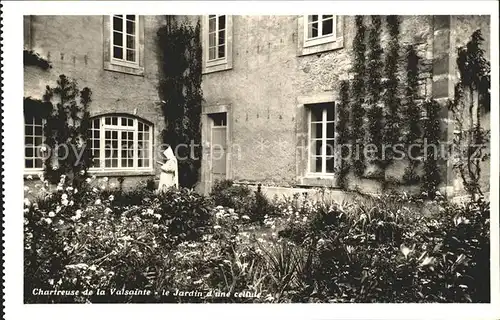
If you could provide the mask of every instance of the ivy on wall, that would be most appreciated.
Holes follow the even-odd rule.
[[[405,184],[417,184],[421,179],[417,173],[417,168],[421,161],[420,162],[419,156],[421,151],[422,137],[421,121],[420,119],[422,114],[420,105],[417,101],[418,91],[418,68],[419,58],[415,50],[413,45],[409,45],[406,49],[406,79],[405,98],[406,102],[403,114],[403,118],[405,122],[406,132],[404,139],[408,157],[408,164],[402,179]]]
[[[367,113],[368,125],[368,142],[376,148],[373,155],[374,159],[369,161],[379,167],[381,166],[382,154],[384,117],[382,105],[380,100],[382,88],[381,83],[383,65],[382,56],[383,51],[380,44],[381,28],[381,20],[380,16],[372,16],[368,40],[368,55],[366,71],[367,71],[366,91],[367,99],[366,101],[368,109]],[[379,171],[374,174],[378,177],[383,177],[383,172]]]
[[[90,148],[86,147],[88,139],[88,134],[90,119],[88,108],[91,102],[92,91],[86,87],[80,91],[77,84],[76,80],[67,78],[65,75],[60,75],[55,87],[47,86],[41,105],[46,107],[40,112],[47,112],[46,122],[44,128],[45,144],[52,153],[46,157],[44,169],[46,178],[53,183],[57,183],[63,173],[75,185],[79,185],[88,175],[88,169],[91,164],[91,159]]]
[[[423,137],[427,145],[424,148],[423,152],[424,158],[422,184],[422,191],[427,193],[430,198],[433,198],[438,190],[438,187],[441,182],[442,178],[440,171],[439,164],[441,158],[440,151],[441,126],[440,115],[441,105],[432,99],[425,101],[423,106],[426,111],[427,116],[423,123],[424,127]]]
[[[167,24],[158,30],[158,43],[160,51],[160,66],[159,97],[163,101],[162,108],[165,121],[165,128],[162,134],[163,142],[170,145],[178,158],[179,176],[179,185],[185,187],[192,187],[198,182],[201,163],[201,125],[200,127],[202,96],[201,84],[202,78],[202,49],[200,35],[200,21],[194,26],[187,23],[178,23],[174,16],[167,16]]]
[[[338,174],[338,186],[344,190],[347,186],[348,182],[347,179],[347,175],[350,169],[350,165],[348,161],[349,150],[345,148],[349,142],[350,135],[349,114],[349,80],[344,80],[340,82],[339,94],[340,100],[337,106],[337,112],[338,120],[336,124],[337,142],[340,147],[340,154],[341,158],[339,171]]]
[[[390,15],[386,17],[386,23],[388,30],[389,36],[388,51],[385,57],[385,66],[384,71],[386,79],[385,84],[384,102],[386,110],[385,132],[384,135],[386,144],[390,146],[395,146],[399,141],[401,134],[401,123],[400,110],[401,100],[399,94],[399,80],[398,73],[399,53],[400,47],[399,43],[400,25],[399,17],[394,15]],[[384,158],[384,162],[386,167],[393,162],[393,156],[394,156],[392,148],[387,148]]]
[[[459,73],[459,80],[455,87],[454,97],[449,104],[449,108],[452,112],[455,122],[454,151],[458,151],[458,156],[453,167],[458,171],[466,191],[474,197],[483,194],[480,184],[481,174],[481,162],[490,158],[488,145],[489,141],[489,130],[485,130],[481,124],[481,119],[485,112],[489,112],[490,108],[491,66],[485,56],[485,52],[481,47],[484,40],[480,30],[476,30],[472,35],[470,40],[465,46],[458,48],[458,54],[456,62]]]
[[[361,177],[364,173],[366,165],[365,164],[364,149],[365,127],[364,121],[365,117],[364,103],[365,91],[365,50],[366,52],[365,36],[366,28],[363,21],[363,16],[355,16],[356,33],[353,42],[353,66],[352,70],[354,74],[354,78],[352,82],[351,103],[351,138],[354,156],[352,160],[352,169],[356,176]]]

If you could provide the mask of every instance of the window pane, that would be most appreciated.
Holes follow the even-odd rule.
[[[221,31],[219,31],[219,40],[218,44],[221,45],[223,45],[225,42],[225,31],[223,30]]]
[[[123,46],[123,37],[122,33],[117,32],[113,32],[113,44],[116,46]]]
[[[126,15],[126,19],[129,20],[135,21],[136,17],[135,15]]]
[[[127,35],[127,48],[134,49],[135,49],[135,36]]]
[[[143,124],[144,123],[140,122],[138,124],[138,129],[139,131],[143,131]]]
[[[112,117],[111,124],[113,125],[117,125],[118,121],[117,122],[117,117]]]
[[[128,119],[128,126],[133,126],[133,120],[132,119]]]
[[[33,160],[31,159],[26,159],[25,162],[25,167],[28,168],[33,168],[34,164]]]
[[[110,166],[111,168],[111,160],[107,159],[105,161],[105,167],[109,168]]]
[[[29,147],[25,148],[25,156],[28,157],[33,157],[34,155],[34,151],[32,147]]]
[[[127,55],[126,60],[129,61],[135,62],[136,61],[135,54],[135,50],[128,50],[127,48]]]
[[[219,22],[218,25],[218,29],[221,30],[225,29],[226,24],[225,15],[221,15],[223,16],[219,16],[218,21]]]
[[[216,33],[210,33],[209,36],[209,47],[212,47],[216,45]]]
[[[43,138],[41,136],[37,136],[36,138],[35,136],[34,142],[35,146],[40,146],[42,143]]]
[[[109,131],[105,131],[105,139],[110,139],[111,137],[111,132]]]
[[[318,15],[310,15],[308,16],[309,22],[313,22],[318,21]]]
[[[308,25],[308,38],[313,38],[318,37],[318,23],[316,22]]]
[[[25,135],[33,135],[34,129],[32,125],[25,125]]]
[[[123,31],[123,21],[121,17],[122,16],[114,16],[113,19],[113,31]]]
[[[118,160],[116,159],[112,159],[111,162],[111,167],[118,167]]]
[[[333,17],[333,15],[322,15],[322,19],[324,20],[328,19],[332,19]]]
[[[99,128],[100,126],[100,119],[95,119],[93,122],[93,127],[95,128]]]
[[[213,32],[215,31],[216,23],[215,15],[210,16],[214,18],[209,18],[209,32]]]
[[[35,168],[43,168],[43,164],[42,159],[35,159]]]
[[[335,128],[334,130],[335,124],[332,122],[328,123],[327,124],[327,138],[334,138],[334,134],[335,134],[334,132]]]
[[[322,172],[322,158],[320,157],[316,157],[312,156],[314,157],[311,157],[310,167],[311,165],[310,171],[313,172]]]
[[[311,121],[315,122],[318,121],[322,121],[322,119],[323,109],[319,107],[312,107],[311,110]]]
[[[105,120],[105,124],[107,125],[111,124],[111,118],[110,117],[106,117]]]
[[[225,57],[225,47],[226,46],[222,45],[218,47],[218,57],[221,58]]]
[[[334,154],[334,140],[332,139],[328,139],[326,142],[325,148],[326,150],[326,155],[329,156],[333,156]]]
[[[42,134],[42,127],[40,126],[36,126],[35,129],[35,135],[37,135],[41,136]]]
[[[322,35],[328,35],[333,33],[333,19],[328,19],[330,20],[324,20],[322,23]]]
[[[327,157],[326,160],[326,172],[329,173],[333,173],[335,168],[334,167],[334,157]]]
[[[131,21],[126,21],[126,33],[131,34],[135,34],[135,22]]]
[[[327,121],[334,121],[335,119],[335,113],[334,104],[332,103],[326,105],[327,111]]]
[[[209,60],[212,60],[216,58],[215,55],[215,47],[213,47],[209,49]]]
[[[323,146],[322,140],[313,140],[311,146],[311,154],[314,156],[321,156],[322,154],[322,144]]]
[[[118,47],[114,46],[113,49],[113,57],[119,59],[123,59],[123,49],[120,47]]]
[[[322,123],[320,122],[318,123],[312,123],[311,126],[311,138],[322,138]]]

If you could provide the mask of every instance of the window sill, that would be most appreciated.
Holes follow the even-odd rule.
[[[24,171],[23,174],[23,178],[26,180],[39,180],[39,175],[44,173],[42,169],[39,170],[33,171]],[[31,179],[28,179],[29,176],[31,176]]]
[[[127,66],[110,62],[104,62],[104,69],[108,71],[110,71],[128,74],[139,76],[144,76],[144,67],[136,66]]]
[[[330,51],[336,50],[340,49],[344,47],[344,42],[343,37],[336,37],[338,38],[333,38],[317,39],[323,41],[317,42],[310,42],[309,45],[306,41],[299,51],[299,56],[303,56],[315,54]]]
[[[333,175],[314,175],[308,174],[305,176],[300,178],[298,186],[317,187],[338,187],[337,182],[336,175],[332,174]]]
[[[232,69],[232,65],[225,59],[226,60],[218,61],[208,62],[203,70],[202,74],[206,74],[223,71]]]
[[[94,175],[98,177],[106,177],[137,176],[150,176],[155,175],[155,171],[151,169],[146,169],[144,170],[131,171],[117,170],[116,171],[110,170],[106,171],[100,170],[89,170],[89,175]]]

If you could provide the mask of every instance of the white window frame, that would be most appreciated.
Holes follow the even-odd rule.
[[[37,154],[37,149],[44,145],[45,142],[44,127],[46,123],[46,119],[42,117],[40,117],[42,122],[41,127],[42,127],[42,131],[41,135],[42,143],[40,146],[33,146],[33,156],[31,157],[27,157],[26,154],[26,149],[27,145],[25,143],[24,150],[24,172],[28,174],[33,173],[39,173],[43,171],[44,167],[44,159],[43,157],[41,158],[42,162],[42,167],[28,168],[26,166],[26,160],[31,160],[35,162],[36,159],[38,159]],[[35,136],[34,120],[35,116],[30,116],[32,122],[28,124],[33,126],[33,134],[29,136],[34,138],[38,136],[36,134]],[[26,115],[24,117],[24,131],[25,133],[25,127],[28,125]],[[24,136],[26,140],[26,134],[24,133]]]
[[[227,51],[228,35],[228,26],[227,15],[207,15],[207,35],[208,35],[206,39],[207,43],[207,50],[206,52],[207,62],[213,64],[218,61],[222,61],[225,63],[227,60],[227,55],[228,49]],[[215,50],[216,58],[210,60],[210,48],[214,48],[210,46],[210,34],[215,32]],[[224,31],[224,57],[219,57],[219,33],[220,31]],[[211,32],[210,27],[210,16],[215,16],[215,31]],[[224,29],[219,29],[219,17],[224,16],[225,26],[224,24]]]
[[[149,171],[153,170],[153,125],[140,119],[129,115],[119,114],[108,114],[93,118],[91,120],[92,122],[99,118],[99,167],[94,167],[93,162],[88,172],[126,172]],[[117,141],[118,139],[117,160],[118,167],[106,167],[105,164],[106,159],[105,156],[105,132],[108,130],[118,131]],[[133,150],[134,154],[132,167],[122,167],[121,160],[122,145],[121,144],[121,132],[125,132],[133,132]],[[149,160],[149,166],[138,166],[139,155],[139,151],[138,147],[139,143],[138,139],[139,127],[139,123],[149,126],[149,138],[147,141],[149,145],[148,154],[148,158],[140,158]],[[127,126],[121,125],[121,118],[131,119],[133,122],[133,126]],[[105,118],[117,117],[117,125],[109,124],[105,124]],[[93,126],[88,129],[92,130]]]
[[[308,38],[308,29],[310,24],[309,21],[309,15],[304,15],[303,19],[304,23],[303,22],[304,30],[304,40],[303,47],[309,47],[336,41],[337,37],[336,33],[337,17],[336,15],[332,15],[332,34],[322,35],[322,27],[323,23],[322,22],[327,19],[323,19],[323,15],[318,15],[318,36],[313,38]]]
[[[123,56],[125,59],[114,58],[114,53],[114,20],[113,18],[119,15],[111,15],[110,18],[110,62],[113,64],[119,65],[127,67],[138,67],[140,59],[139,54],[140,54],[139,45],[139,27],[140,20],[138,15],[134,15],[135,21],[135,32],[134,36],[135,40],[135,61],[126,60],[126,49],[127,51],[126,42],[126,35],[127,37],[126,29],[127,15],[121,15],[123,24],[122,27],[122,44]]]
[[[308,124],[308,155],[307,176],[314,177],[334,177],[336,172],[326,172],[326,156],[327,158],[326,149],[326,144],[327,140],[333,140],[334,146],[334,171],[337,166],[337,162],[338,158],[336,154],[337,137],[336,126],[337,117],[336,112],[336,106],[335,102],[326,102],[333,106],[334,121],[327,121],[327,108],[322,108],[322,139],[321,137],[322,145],[321,157],[322,161],[322,172],[311,171],[311,161],[313,149],[312,141],[313,141],[311,126],[312,128],[312,108],[320,108],[312,103],[308,108]],[[334,131],[333,138],[327,138],[327,123],[333,123]]]
[[[212,15],[205,15],[201,17],[202,25],[202,53],[203,57],[202,62],[202,73],[205,74],[233,69],[232,68],[233,61],[232,56],[233,51],[232,46],[233,36],[232,32],[233,26],[233,15],[225,15],[225,29],[224,37],[225,35],[224,55],[226,56],[215,59],[209,60],[210,56],[209,43],[209,17]],[[221,15],[216,15],[216,30],[219,31],[218,26],[218,20]],[[216,42],[218,45],[218,34],[216,37]]]

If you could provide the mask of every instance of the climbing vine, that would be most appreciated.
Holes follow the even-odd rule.
[[[455,135],[453,142],[457,155],[454,167],[459,173],[466,191],[473,197],[483,194],[480,184],[481,174],[481,162],[489,158],[489,148],[485,148],[489,141],[489,130],[485,130],[481,124],[482,114],[490,110],[490,102],[491,70],[489,61],[485,58],[485,52],[481,47],[484,40],[480,30],[476,30],[472,35],[470,40],[465,46],[458,49],[457,66],[460,76],[455,88],[454,98],[450,102],[449,107],[453,114],[455,122]]]
[[[75,79],[69,79],[64,75],[60,75],[55,87],[46,86],[46,91],[43,97],[42,104],[48,108],[41,112],[47,112],[46,122],[44,128],[45,144],[49,149],[45,151],[50,153],[45,158],[45,176],[50,182],[55,183],[59,181],[61,175],[66,175],[71,182],[77,186],[88,176],[88,169],[91,163],[91,159],[90,148],[86,148],[90,119],[88,108],[91,102],[92,91],[86,87],[80,91]]]
[[[201,84],[202,76],[202,51],[200,35],[200,21],[194,26],[186,23],[180,24],[171,16],[167,16],[167,24],[158,30],[158,42],[161,56],[160,67],[159,96],[163,102],[162,109],[165,121],[165,128],[162,134],[164,143],[169,144],[175,152],[178,159],[179,173],[179,184],[184,187],[191,187],[196,184],[201,164],[201,129],[200,124],[202,96]]]
[[[386,16],[386,22],[389,34],[388,51],[385,58],[385,66],[384,71],[386,79],[385,84],[384,104],[386,109],[385,134],[384,133],[385,143],[389,146],[395,146],[399,141],[401,132],[400,127],[401,121],[399,111],[400,113],[399,107],[401,103],[398,90],[399,86],[398,67],[400,44],[399,46],[400,22],[398,16],[392,15]],[[385,166],[388,166],[393,160],[393,148],[386,148],[384,159]]]
[[[371,162],[375,164],[379,167],[381,163],[382,157],[383,132],[384,118],[383,111],[380,99],[381,95],[381,83],[383,63],[382,58],[383,51],[380,44],[381,28],[381,20],[380,16],[372,16],[371,19],[372,20],[369,33],[368,44],[367,77],[366,86],[367,101],[368,110],[367,114],[368,124],[368,140],[371,145],[375,146],[375,154],[373,154],[374,158]],[[379,172],[376,176],[383,175],[383,172]]]
[[[343,189],[347,187],[347,175],[349,171],[350,166],[347,160],[349,155],[349,150],[345,148],[348,144],[350,135],[349,130],[349,84],[348,80],[343,80],[340,84],[339,94],[340,100],[337,106],[337,110],[338,120],[336,124],[337,142],[340,147],[340,156],[341,156],[339,172],[338,177],[338,185]]]
[[[351,104],[351,135],[354,158],[353,156],[352,166],[354,173],[359,177],[363,175],[365,170],[364,144],[365,128],[364,122],[365,114],[364,106],[365,86],[365,50],[366,52],[365,36],[366,28],[363,22],[363,16],[355,16],[356,34],[353,40],[354,61],[352,70],[354,74],[351,97],[352,97]]]
[[[424,148],[423,152],[424,158],[424,162],[423,167],[424,171],[422,179],[422,191],[427,193],[430,198],[433,198],[438,190],[439,185],[442,179],[439,167],[439,163],[441,158],[440,151],[440,140],[441,134],[440,117],[439,119],[441,105],[434,100],[426,100],[424,103],[424,107],[426,111],[427,117],[424,121]]]
[[[418,68],[419,58],[413,46],[409,45],[406,50],[406,87],[405,92],[406,104],[403,110],[403,116],[406,128],[406,133],[404,138],[408,159],[408,165],[403,176],[403,182],[410,184],[418,183],[420,178],[416,171],[420,162],[419,157],[421,150],[421,143],[422,133],[420,117],[421,117],[421,106],[417,103],[418,85]]]

